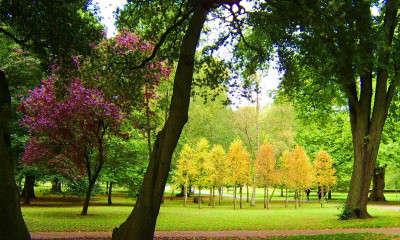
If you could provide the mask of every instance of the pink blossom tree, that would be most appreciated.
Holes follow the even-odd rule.
[[[41,86],[29,91],[30,96],[23,100],[19,110],[25,115],[20,124],[28,127],[30,136],[22,161],[29,165],[44,164],[56,169],[65,174],[82,176],[86,175],[88,182],[88,186],[85,200],[81,215],[87,215],[90,197],[93,187],[107,157],[106,143],[111,135],[123,135],[120,130],[124,120],[124,116],[116,105],[107,100],[102,91],[84,87],[81,80],[77,78],[72,80],[66,89],[64,97],[58,97],[55,85],[58,76],[54,75],[42,81]]]

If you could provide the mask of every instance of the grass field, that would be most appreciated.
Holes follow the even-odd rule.
[[[214,208],[207,206],[208,199],[206,199],[202,209],[198,209],[198,205],[191,202],[184,208],[182,198],[175,198],[172,202],[166,194],[166,199],[161,208],[156,230],[178,231],[195,230],[203,231],[216,230],[231,230],[310,229],[355,228],[367,228],[396,227],[400,226],[400,212],[376,207],[369,207],[369,212],[375,217],[371,219],[341,221],[337,220],[337,207],[341,199],[326,203],[324,208],[320,208],[319,203],[306,203],[298,209],[294,209],[294,203],[289,203],[289,208],[284,208],[284,202],[277,198],[273,201],[269,210],[263,209],[262,199],[257,203],[256,207],[250,207],[248,202],[244,201],[244,209],[233,209],[232,198],[225,197],[221,205]],[[124,191],[116,191],[117,195],[113,197],[113,206],[106,206],[106,196],[102,195],[93,198],[87,216],[79,216],[83,200],[75,197],[66,198],[51,196],[40,196],[29,206],[22,206],[23,215],[28,227],[31,232],[46,231],[109,231],[118,226],[125,220],[132,210],[134,205],[134,199],[125,197]],[[388,202],[392,204],[397,204],[397,202]]]

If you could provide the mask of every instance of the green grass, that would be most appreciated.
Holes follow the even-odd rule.
[[[371,219],[341,221],[337,220],[338,211],[336,202],[325,204],[325,208],[321,209],[318,203],[307,203],[298,209],[294,209],[294,203],[290,203],[289,208],[285,208],[283,201],[274,201],[269,210],[263,209],[262,201],[258,202],[256,207],[249,207],[249,203],[244,200],[244,209],[233,210],[232,199],[225,197],[222,205],[215,208],[207,206],[208,198],[202,209],[198,209],[198,205],[191,202],[184,208],[182,200],[170,201],[168,195],[160,211],[156,230],[174,230],[181,231],[194,230],[203,231],[234,230],[309,229],[354,228],[396,227],[400,225],[399,211],[370,207],[369,212],[375,217]],[[106,196],[93,198],[88,212],[89,216],[79,216],[82,208],[82,199],[76,198],[66,198],[46,196],[33,201],[31,206],[22,206],[23,215],[28,227],[31,232],[46,231],[110,231],[124,222],[134,207],[134,199],[122,197],[126,193],[119,191],[118,196],[113,198],[113,206],[106,206]]]

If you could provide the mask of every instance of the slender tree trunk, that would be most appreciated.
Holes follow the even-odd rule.
[[[54,193],[61,193],[62,191],[61,187],[61,183],[60,183],[58,178],[54,178],[52,181],[52,185],[51,192]]]
[[[173,187],[171,190],[171,196],[170,200],[173,201],[174,199],[174,193],[175,189]]]
[[[106,193],[108,194],[109,185],[109,181],[107,181],[106,184]]]
[[[212,187],[213,194],[213,198],[212,207],[215,208],[215,186]]]
[[[284,197],[284,188],[285,187],[281,186],[281,197]]]
[[[14,178],[14,165],[11,147],[11,143],[9,127],[9,123],[11,115],[11,97],[8,86],[8,81],[5,76],[4,71],[3,73],[0,68],[0,157],[0,204],[1,208],[0,215],[0,236],[4,237],[6,236],[8,240],[21,240],[30,239],[30,236],[22,215],[20,207],[19,191]]]
[[[187,205],[187,201],[188,195],[187,196],[188,190],[188,189],[187,185],[184,185],[184,207],[188,206]]]
[[[108,205],[112,205],[112,189],[113,183],[111,180],[109,184],[108,195]]]
[[[285,207],[286,209],[288,206],[288,190],[286,187],[286,194]]]
[[[209,201],[208,206],[212,206],[213,197],[212,192],[212,187],[210,187],[209,192]]]
[[[224,198],[223,194],[224,186],[221,186],[221,196],[220,200],[223,200],[223,196]]]
[[[252,194],[251,202],[251,206],[255,206],[256,202],[255,204],[256,200],[256,190],[257,188],[256,183],[256,179],[254,175],[253,179]]]
[[[92,190],[95,183],[94,181],[89,181],[89,184],[87,189],[84,203],[83,208],[81,214],[82,215],[84,216],[87,215],[90,199]]]
[[[246,202],[249,202],[249,187],[250,186],[246,185],[246,191],[247,197],[246,198]]]
[[[240,192],[240,209],[242,209],[242,195],[243,187],[241,184],[239,188]]]
[[[295,189],[295,209],[299,208],[298,207],[298,191],[299,190]]]
[[[193,76],[194,58],[196,48],[201,31],[209,9],[204,9],[197,0],[191,2],[197,6],[194,6],[194,12],[189,21],[188,27],[182,41],[181,50],[174,82],[174,88],[170,108],[170,113],[167,121],[162,130],[157,137],[150,160],[135,207],[126,221],[118,228],[114,229],[112,237],[115,240],[123,240],[127,239],[134,240],[151,240],[153,237],[155,226],[160,207],[162,195],[169,173],[172,156],[181,133],[183,127],[187,121],[188,117],[188,110],[190,99],[190,93]]]
[[[30,174],[27,174],[25,178],[24,188],[23,192],[24,204],[29,205],[30,203],[31,198],[36,198],[34,191],[35,176]]]
[[[200,210],[201,208],[201,204],[202,200],[201,195],[201,187],[199,187],[198,200],[198,206]]]
[[[373,184],[372,185],[372,192],[371,192],[368,200],[373,201],[386,201],[384,194],[385,182],[385,167],[376,167],[374,170],[374,172],[372,180]]]
[[[266,201],[267,195],[267,188],[265,185],[264,190],[264,209],[268,208],[267,207]]]
[[[218,189],[219,193],[218,205],[221,205],[222,193],[223,193],[222,190],[222,186]]]
[[[234,193],[233,191],[234,197],[234,202],[233,200],[234,205],[234,209],[236,209],[236,184],[235,186],[234,184],[233,189]]]
[[[269,202],[270,204],[269,200],[269,196],[268,198],[269,192],[269,190],[266,186],[266,190],[267,202],[267,209],[269,209]]]
[[[331,200],[332,198],[332,191],[333,190],[329,189],[328,194],[328,200]]]

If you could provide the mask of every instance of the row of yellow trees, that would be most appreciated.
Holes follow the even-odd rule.
[[[199,193],[199,208],[201,208],[201,201],[200,197],[202,188],[210,188],[210,201],[212,206],[215,207],[215,189],[218,189],[219,203],[222,195],[221,189],[225,185],[233,186],[233,201],[235,210],[237,203],[237,188],[239,188],[240,201],[240,208],[242,208],[242,192],[244,185],[249,185],[253,183],[252,179],[253,173],[256,179],[256,183],[258,187],[264,187],[264,208],[269,208],[269,203],[273,193],[269,196],[268,189],[274,187],[283,186],[286,190],[286,207],[287,205],[287,189],[295,189],[295,203],[296,209],[299,205],[299,196],[301,192],[315,186],[329,190],[336,182],[335,171],[332,166],[332,160],[326,151],[322,150],[317,153],[312,165],[302,146],[296,146],[292,151],[283,153],[278,163],[277,163],[272,145],[268,142],[264,142],[253,160],[250,155],[244,147],[242,141],[238,139],[232,142],[227,153],[220,145],[214,145],[211,149],[207,140],[203,138],[193,148],[186,144],[181,151],[177,164],[177,170],[173,181],[178,185],[184,185],[184,207],[187,203],[187,198],[188,186],[193,186],[197,188]]]

